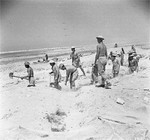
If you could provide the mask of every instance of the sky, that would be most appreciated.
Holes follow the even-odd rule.
[[[22,50],[37,49],[56,47],[62,47],[71,46],[97,44],[95,36],[101,35],[105,38],[104,43],[133,43],[150,42],[150,4],[149,0],[1,0],[1,4],[0,19],[1,23],[0,30],[0,50],[1,52]]]

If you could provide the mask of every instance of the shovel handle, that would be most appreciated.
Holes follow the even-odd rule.
[[[16,76],[12,76],[17,78],[21,78],[23,77]]]

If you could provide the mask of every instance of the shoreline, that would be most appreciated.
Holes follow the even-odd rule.
[[[0,55],[0,65],[6,65],[10,63],[20,62],[25,61],[34,61],[38,62],[38,60],[44,58],[45,53],[47,53],[50,59],[51,58],[56,57],[65,56],[70,54],[70,47],[62,47],[57,48],[48,48],[40,49],[30,50],[16,51],[12,52],[8,52],[1,54]],[[96,44],[92,44],[94,45],[89,45],[77,46],[76,47],[78,53],[92,53],[96,51]],[[135,45],[135,47],[140,48],[145,50],[146,49],[150,49],[150,43],[139,43]],[[124,48],[131,46],[131,44],[119,44],[117,48],[125,47]],[[108,49],[112,49],[115,48],[108,45],[107,43],[106,45]],[[146,47],[143,47],[144,46]]]
[[[40,54],[41,55],[34,55],[30,57],[29,56],[25,56],[21,57],[22,56],[18,57],[13,57],[13,59],[11,58],[5,58],[8,60],[0,60],[0,65],[6,65],[10,63],[13,63],[25,61],[34,61],[38,63],[38,60],[44,58],[44,55]],[[67,53],[63,52],[65,53],[58,53],[49,55],[49,59],[60,57],[66,56],[71,54],[69,53],[71,52],[65,52]],[[83,53],[86,54],[88,53],[92,53],[96,51],[94,50],[81,50],[77,52],[81,54]]]

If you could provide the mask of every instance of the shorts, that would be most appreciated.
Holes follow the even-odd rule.
[[[70,82],[75,82],[73,81],[77,80],[78,76],[78,70],[77,70],[71,74],[70,78]]]
[[[107,58],[105,57],[99,57],[98,61],[97,59],[98,71],[99,75],[103,74],[105,72],[105,68],[107,63]]]
[[[71,64],[77,68],[81,67],[82,66],[80,61],[75,61]]]

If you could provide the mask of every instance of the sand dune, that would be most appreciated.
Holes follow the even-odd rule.
[[[49,87],[49,80],[50,65],[46,63],[33,64],[35,60],[30,63],[35,73],[36,83],[36,87],[27,88],[28,81],[15,78],[11,80],[8,76],[9,72],[14,72],[15,75],[26,75],[26,70],[24,67],[22,62],[18,62],[11,64],[1,66],[0,71],[1,78],[0,97],[0,104],[1,108],[0,115],[0,139],[5,140],[42,140],[40,139],[49,140],[122,140],[133,140],[137,139],[146,140],[150,139],[150,72],[150,50],[144,50],[137,47],[137,53],[143,56],[140,60],[139,65],[139,72],[129,75],[127,65],[127,56],[125,56],[126,61],[124,66],[121,67],[119,77],[110,80],[111,84],[112,84],[111,89],[96,88],[94,85],[90,85],[90,77],[91,65],[94,61],[95,54],[90,54],[80,57],[87,76],[83,77],[81,72],[79,69],[79,78],[77,81],[77,90],[73,91],[69,89],[69,86],[65,86],[63,80],[61,84],[62,88],[61,91]],[[67,64],[71,64],[71,60],[67,60],[67,56],[59,58],[58,64],[62,62]],[[109,60],[106,73],[111,75],[111,69],[112,65]],[[126,102],[122,105],[115,102],[119,97]],[[119,51],[120,48],[115,49],[111,48],[108,50]],[[51,116],[51,121],[47,119],[47,115]],[[125,50],[127,53],[130,48],[126,47]],[[65,76],[65,72],[61,71],[62,75]],[[65,113],[67,115],[62,115],[61,113]]]

